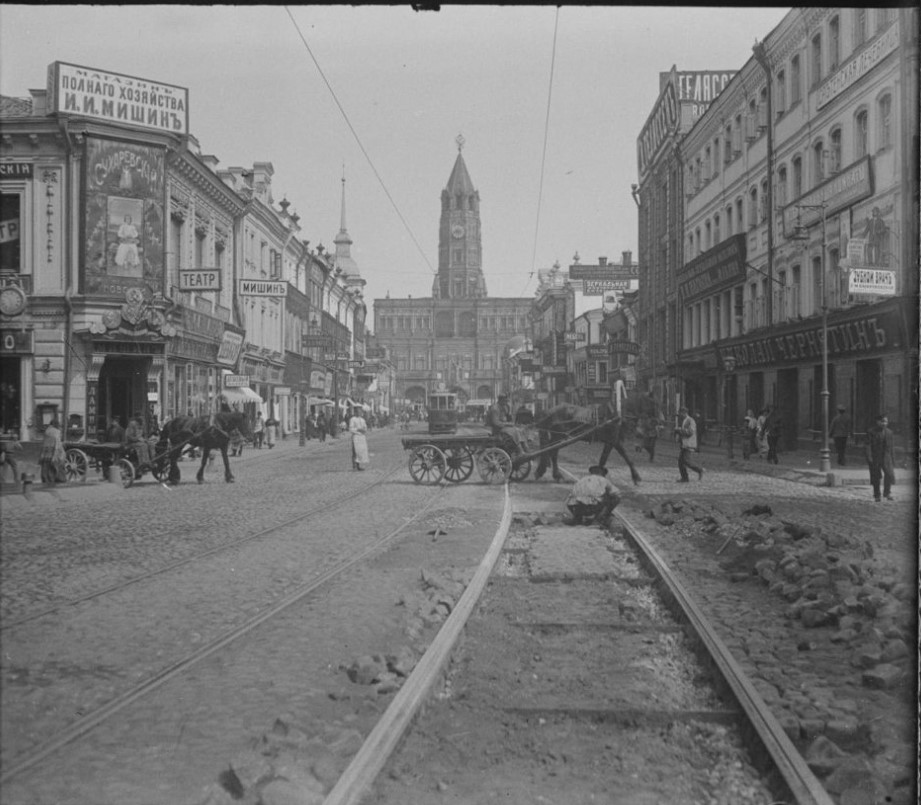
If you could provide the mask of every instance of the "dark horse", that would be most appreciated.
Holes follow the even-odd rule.
[[[614,391],[617,402],[604,403],[597,412],[592,408],[567,404],[558,405],[542,416],[537,423],[540,434],[541,455],[535,477],[539,480],[552,464],[554,481],[564,480],[557,463],[558,449],[545,450],[554,444],[582,435],[585,441],[601,440],[604,444],[598,465],[604,467],[611,451],[615,450],[629,467],[634,485],[642,480],[624,447],[625,442],[634,432],[638,421],[643,418],[655,416],[658,409],[653,398],[635,390],[626,391],[622,384],[617,384]]]
[[[156,454],[161,455],[168,451],[170,464],[168,478],[169,484],[178,484],[180,480],[180,471],[177,464],[178,457],[186,447],[197,447],[202,449],[201,465],[196,476],[199,485],[204,482],[204,472],[211,450],[220,450],[223,459],[226,482],[234,482],[234,477],[231,471],[227,452],[232,433],[237,429],[246,439],[251,436],[248,418],[244,413],[235,411],[224,411],[196,417],[182,416],[171,419],[162,426]]]

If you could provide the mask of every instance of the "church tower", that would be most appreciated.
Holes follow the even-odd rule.
[[[487,296],[485,281],[482,271],[482,249],[479,194],[473,185],[462,155],[465,140],[460,134],[456,139],[458,154],[448,182],[441,195],[441,214],[439,230],[439,249],[438,272],[433,284],[433,298],[440,299],[483,298]]]

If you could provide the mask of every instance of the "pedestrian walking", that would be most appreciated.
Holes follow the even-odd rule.
[[[880,481],[883,480],[883,496],[888,500],[893,500],[891,493],[891,487],[895,483],[894,466],[894,435],[888,427],[888,417],[883,414],[876,418],[876,425],[868,431],[867,438],[866,456],[869,467],[871,484],[873,488],[874,500],[880,503]]]
[[[352,456],[353,468],[358,471],[365,470],[369,465],[370,461],[366,436],[367,432],[367,425],[360,408],[354,407],[348,423],[348,429],[352,439]]]
[[[698,475],[698,480],[702,479],[704,472],[703,468],[694,463],[692,454],[698,450],[697,429],[694,418],[690,416],[686,407],[682,406],[679,410],[678,417],[678,425],[674,430],[680,449],[678,459],[678,465],[680,476],[678,482],[685,483],[689,482],[688,469],[694,470]]]
[[[258,449],[262,449],[265,430],[265,422],[262,414],[260,410],[257,414],[253,429],[253,439],[254,447]]]
[[[23,448],[21,442],[14,437],[12,438],[5,438],[0,443],[0,474],[2,474],[3,467],[9,466],[13,474],[13,482],[19,484],[20,480],[18,461],[15,454],[23,454]]]
[[[52,485],[65,480],[64,470],[65,456],[59,421],[55,417],[45,429],[39,460],[41,481],[47,485]]]
[[[846,466],[846,447],[848,438],[851,428],[851,422],[846,413],[846,408],[842,405],[838,405],[836,414],[830,424],[828,437],[832,439],[834,443],[837,456],[837,464],[840,466]]]
[[[277,437],[279,422],[274,416],[270,416],[265,422],[265,442],[268,448],[272,449],[275,445],[277,441]]]
[[[607,478],[608,470],[598,464],[589,468],[589,474],[576,482],[566,500],[566,505],[573,517],[572,525],[582,525],[585,518],[591,518],[593,523],[605,523],[620,500],[620,490]]]
[[[743,432],[743,443],[742,445],[743,459],[748,460],[752,453],[758,453],[758,419],[754,414],[753,409],[748,409],[744,418]]]
[[[769,404],[763,427],[764,433],[767,444],[767,463],[779,464],[778,452],[779,450],[779,443],[782,433],[782,416],[780,411],[773,406]]]
[[[316,418],[318,437],[321,443],[326,443],[328,428],[326,413],[321,411],[317,414]]]

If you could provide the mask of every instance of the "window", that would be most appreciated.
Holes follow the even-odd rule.
[[[866,110],[860,110],[855,117],[855,158],[859,158],[865,156],[868,152],[869,148],[868,137],[868,115]]]
[[[695,231],[697,247],[697,254],[701,253],[703,250],[703,246],[700,226]]]
[[[889,22],[890,9],[882,8],[877,10],[876,25],[876,33],[882,32],[887,26]]]
[[[715,178],[719,173],[720,167],[720,145],[719,138],[716,138],[713,143],[713,167],[712,174]]]
[[[744,202],[742,196],[736,199],[736,212],[735,217],[737,232],[741,234],[744,230]]]
[[[749,228],[753,228],[757,226],[758,222],[758,191],[757,187],[752,187],[749,192],[750,197],[749,202]]]
[[[842,133],[840,128],[837,128],[830,133],[829,154],[829,173],[834,174],[840,171],[842,164]]]
[[[713,246],[712,238],[712,234],[711,223],[709,220],[705,222],[705,248],[709,249]]]
[[[811,85],[815,86],[819,84],[822,78],[822,49],[821,34],[818,34],[812,38],[811,51]]]
[[[743,119],[741,113],[736,116],[735,121],[733,144],[734,155],[740,154],[742,149],[743,125]]]
[[[2,193],[0,197],[0,243],[4,244],[0,252],[0,270],[20,273],[22,260],[21,243],[22,220],[21,215],[21,196],[17,193]]]
[[[776,76],[775,90],[776,104],[776,116],[782,115],[786,110],[786,91],[785,72],[781,69]]]
[[[892,99],[890,94],[886,94],[880,98],[878,103],[879,115],[879,148],[884,149],[892,146]]]
[[[205,246],[205,234],[203,230],[197,228],[195,232],[194,255],[194,265],[197,267],[201,267],[205,266],[204,258]]]
[[[761,182],[760,195],[759,218],[760,223],[766,221],[768,216],[767,197],[767,179],[765,179]]]
[[[802,90],[801,83],[801,72],[800,59],[799,55],[795,55],[791,60],[790,100],[792,105],[800,102]]]
[[[867,8],[858,8],[854,10],[854,19],[853,38],[855,51],[865,43],[867,36]]]
[[[839,46],[839,41],[840,29],[839,18],[836,16],[829,21],[829,40],[828,44],[829,52],[829,72],[836,70],[839,64],[840,57]]]
[[[787,202],[787,167],[783,165],[778,169],[777,180],[777,206],[784,206]]]
[[[791,309],[791,316],[801,315],[802,311],[801,302],[801,269],[800,265],[793,265],[791,269],[791,284],[793,296],[793,303]]]
[[[798,198],[802,195],[803,189],[802,181],[803,177],[802,168],[802,159],[799,155],[792,159],[793,178],[792,176],[792,194],[791,201]]]
[[[731,124],[728,124],[725,129],[724,142],[724,164],[729,164],[732,160],[732,128]]]
[[[825,176],[824,149],[823,142],[820,140],[814,144],[813,149],[814,179],[814,185],[824,181]]]
[[[721,240],[720,235],[720,216],[716,213],[713,220],[713,239],[714,245],[718,244]]]
[[[812,266],[813,286],[813,298],[814,300],[813,311],[818,313],[825,304],[822,294],[822,260],[820,256],[812,257],[811,266]]]
[[[172,269],[179,269],[182,265],[181,252],[183,221],[179,218],[170,216],[170,227],[169,238],[170,242],[169,253]]]
[[[705,150],[704,163],[704,174],[702,177],[703,181],[708,181],[711,177],[710,173],[711,169],[711,149],[708,145]]]

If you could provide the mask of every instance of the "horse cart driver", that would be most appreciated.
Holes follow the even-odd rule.
[[[508,452],[513,453],[527,453],[527,436],[523,429],[515,426],[512,421],[508,401],[508,395],[500,394],[494,404],[488,409],[485,424],[490,429],[492,436],[506,443],[510,440],[515,449]]]

